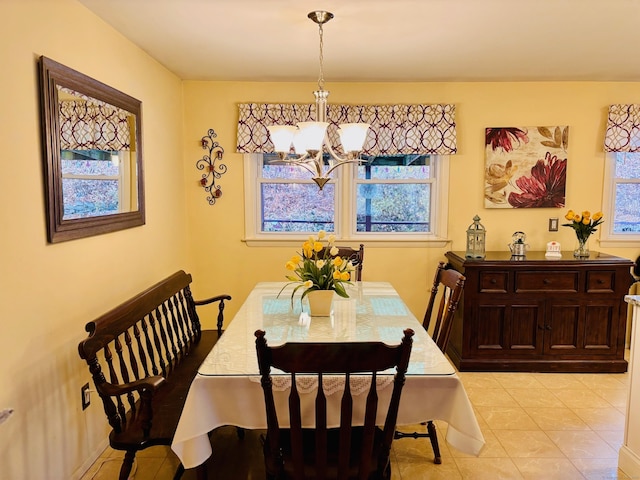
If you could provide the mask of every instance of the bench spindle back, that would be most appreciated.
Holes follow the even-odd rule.
[[[87,324],[86,329],[91,335],[79,345],[80,356],[88,362],[97,391],[102,398],[109,422],[116,432],[120,432],[128,421],[126,411],[135,416],[138,396],[133,390],[115,396],[109,386],[127,384],[156,376],[169,377],[174,368],[189,351],[193,343],[200,339],[201,327],[190,288],[191,275],[179,271],[168,279],[152,287],[128,302]],[[224,305],[223,299],[219,303],[218,330],[222,328],[221,322]],[[139,408],[144,409],[144,397]],[[106,369],[108,381],[102,368]]]

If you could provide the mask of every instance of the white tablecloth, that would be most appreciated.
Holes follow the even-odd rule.
[[[392,344],[399,343],[404,328],[413,328],[415,332],[410,364],[398,415],[398,425],[407,425],[429,420],[444,420],[449,424],[446,441],[463,452],[477,455],[485,443],[465,390],[454,369],[404,304],[390,284],[377,282],[361,282],[349,289],[350,299],[335,297],[332,317],[307,317],[297,295],[292,309],[287,290],[277,299],[282,283],[260,283],[253,290],[201,367],[190,388],[172,445],[173,449],[187,469],[204,463],[212,453],[208,432],[220,426],[233,425],[250,429],[266,429],[263,393],[259,381],[254,332],[259,328],[265,330],[268,342],[271,346],[290,341],[382,341]],[[278,371],[273,371],[275,400],[281,427],[287,427],[287,376],[278,379]],[[378,383],[379,401],[379,420],[383,421],[391,391],[392,371],[388,377],[382,376]],[[307,385],[301,396],[304,426],[312,426],[314,386]],[[327,396],[329,426],[337,426],[339,422],[339,394]],[[362,417],[365,394],[354,397],[354,419]]]

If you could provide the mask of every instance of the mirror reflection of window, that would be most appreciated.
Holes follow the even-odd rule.
[[[61,150],[61,167],[64,211],[63,219],[70,219],[113,214],[137,210],[137,198],[130,195],[131,189],[131,164],[129,152],[125,151],[79,150]]]
[[[58,87],[60,111],[62,193],[63,201],[63,219],[67,220],[116,214],[138,210],[137,200],[136,163],[135,151],[130,150],[135,143],[135,118],[131,113],[95,99],[62,87]]]

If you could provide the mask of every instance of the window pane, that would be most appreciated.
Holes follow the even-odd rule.
[[[629,154],[619,153],[616,154],[615,171],[615,177],[623,179],[640,179],[640,154]]]
[[[616,185],[615,216],[613,229],[614,233],[640,233],[640,184],[636,183],[619,183]]]
[[[328,231],[334,231],[334,204],[335,188],[333,184],[326,184],[321,192],[316,184],[312,183],[261,183],[262,226],[261,230],[265,232],[315,232],[321,229]]]
[[[294,179],[292,180],[308,179],[312,178],[312,174],[304,168],[299,166],[283,164],[264,164],[262,171],[262,177],[266,179]]]
[[[392,179],[396,180],[407,179],[426,179],[430,178],[430,157],[422,155],[393,155],[395,156],[365,157],[367,162],[358,166],[358,179]]]
[[[63,178],[63,202],[64,208],[63,217],[65,220],[69,219],[99,216],[111,214],[115,214],[119,212],[118,198],[118,180],[97,180],[75,179]]]
[[[430,232],[429,222],[430,212],[430,194],[431,188],[430,184],[384,184],[369,183],[358,185],[357,198],[357,232]]]
[[[96,175],[117,176],[119,173],[119,167],[117,163],[111,161],[112,152],[96,150],[78,151],[62,150],[61,155],[62,175]]]

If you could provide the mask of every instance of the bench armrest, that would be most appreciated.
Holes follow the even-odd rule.
[[[148,437],[151,427],[153,414],[152,407],[153,393],[167,381],[163,376],[152,376],[120,385],[116,385],[106,382],[101,384],[100,389],[106,396],[101,395],[105,408],[109,423],[113,427],[116,432],[120,433],[126,421],[126,414],[124,405],[118,397],[117,404],[111,397],[122,395],[127,395],[130,402],[133,402],[133,392],[138,391],[140,398],[140,411],[138,416],[142,427],[144,436]]]
[[[152,376],[135,381],[117,385],[107,382],[103,383],[100,388],[106,395],[111,396],[121,395],[134,392],[135,391],[141,392],[145,390],[152,392],[155,392],[160,386],[166,382],[165,378],[161,376]]]
[[[221,335],[223,330],[222,330],[224,318],[225,301],[231,300],[231,296],[226,294],[219,295],[209,298],[202,300],[194,300],[194,306],[201,306],[209,304],[216,302],[219,302],[218,310],[217,323],[217,327],[218,335]]]
[[[227,301],[231,300],[231,296],[224,294],[205,299],[201,300],[194,300],[194,304],[197,306],[206,305],[214,302]]]

